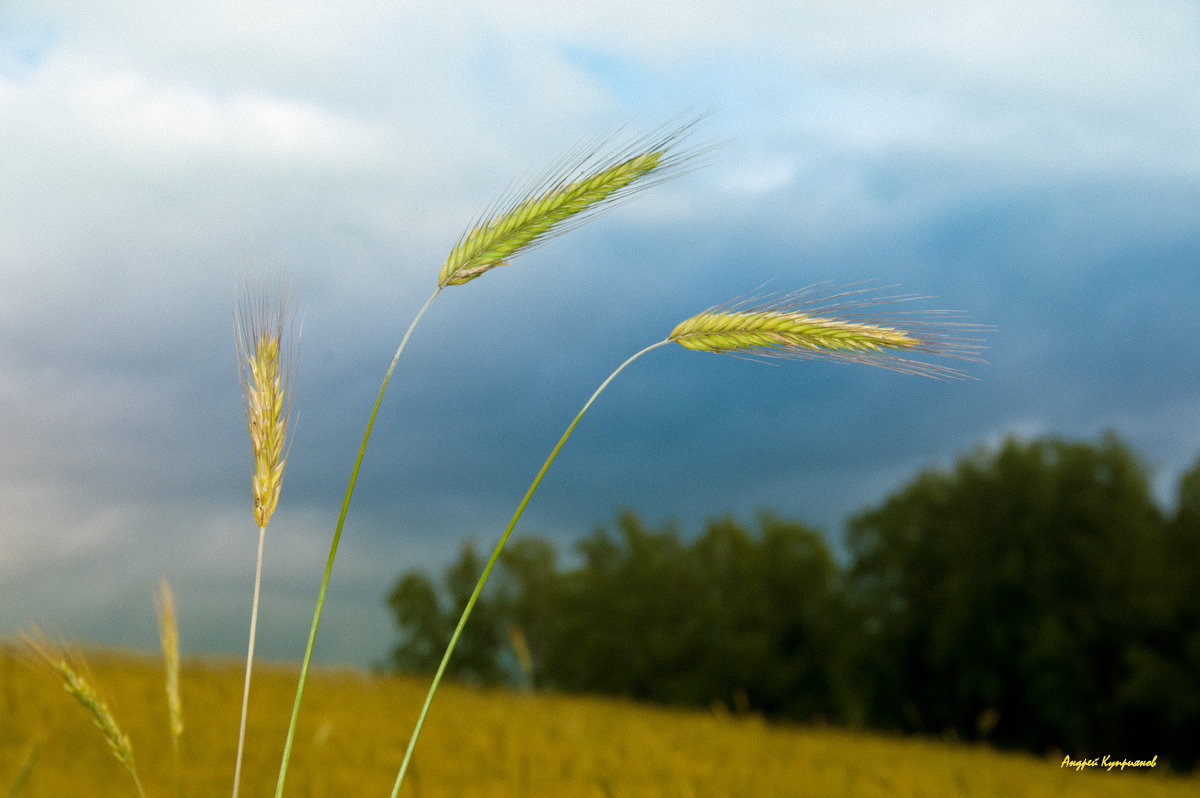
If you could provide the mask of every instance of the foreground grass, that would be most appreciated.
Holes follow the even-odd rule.
[[[559,696],[534,696],[445,685],[440,692],[402,794],[422,798],[438,796],[671,796],[703,798],[710,796],[1045,796],[1053,798],[1139,796],[1168,798],[1200,795],[1200,777],[1169,778],[1161,766],[1153,772],[1062,769],[1059,761],[996,753],[985,748],[828,730],[771,726],[753,718],[649,708],[619,701]],[[358,671],[315,672],[297,734],[288,796],[387,796],[427,683],[424,679],[368,676]],[[34,746],[41,742],[21,798],[48,796],[123,796],[133,794],[129,779],[106,748],[103,738],[50,676],[0,646],[0,795],[5,794]],[[192,660],[184,663],[180,686],[187,725],[183,735],[179,796],[216,796],[229,794],[242,679],[239,663]],[[172,796],[172,753],[161,663],[156,658],[92,651],[88,657],[95,680],[134,745],[148,796]],[[256,671],[242,779],[244,796],[267,796],[272,792],[296,679],[296,668],[261,664]]]

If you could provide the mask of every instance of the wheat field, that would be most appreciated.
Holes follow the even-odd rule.
[[[413,798],[542,796],[724,798],[738,796],[916,796],[1114,797],[1180,798],[1200,794],[1200,777],[1171,777],[1161,765],[1153,771],[1072,770],[1054,759],[999,753],[982,747],[825,729],[779,726],[721,711],[689,712],[648,707],[616,700],[478,690],[447,684],[437,697],[402,794]],[[148,796],[222,796],[230,791],[237,735],[242,666],[232,661],[186,660],[181,675],[184,723],[177,785],[161,664],[155,657],[89,650],[92,677],[131,740]],[[300,797],[388,795],[427,683],[424,679],[373,675],[349,670],[315,670],[296,739],[286,795]],[[113,759],[101,735],[52,676],[11,647],[0,649],[0,794],[5,794],[37,746],[20,798],[134,795],[128,773]],[[272,796],[296,678],[296,667],[262,663],[255,670],[241,794]]]

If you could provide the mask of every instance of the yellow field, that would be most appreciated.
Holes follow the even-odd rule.
[[[402,795],[414,798],[442,796],[579,796],[612,797],[839,796],[1001,796],[1181,798],[1200,795],[1200,778],[1169,777],[1161,766],[1153,771],[1070,770],[1051,760],[997,753],[983,748],[830,730],[772,726],[753,718],[732,718],[719,713],[668,711],[609,700],[477,691],[449,685],[438,694]],[[322,671],[310,679],[286,792],[290,796],[388,796],[426,684],[423,680],[376,677],[349,671]],[[36,742],[41,741],[23,798],[134,795],[133,784],[78,705],[45,670],[0,647],[0,795],[4,795]],[[178,794],[182,796],[228,796],[234,759],[242,676],[239,663],[185,662],[182,677],[185,723]],[[132,742],[148,796],[172,796],[173,757],[167,735],[161,668],[156,659],[94,652],[88,655],[95,680]],[[242,796],[272,796],[295,683],[294,669],[260,664],[256,667]]]

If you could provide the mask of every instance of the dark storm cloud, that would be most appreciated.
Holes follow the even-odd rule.
[[[459,6],[356,3],[334,15],[275,2],[248,3],[232,14],[108,2],[87,16],[20,1],[0,24],[0,457],[2,635],[33,621],[96,641],[154,646],[151,591],[162,573],[176,585],[186,648],[235,653],[244,646],[252,542],[247,453],[233,354],[230,288],[242,257],[286,264],[303,320],[295,437],[279,512],[267,538],[261,652],[297,658],[353,455],[387,363],[462,228],[501,193],[586,138],[629,121],[649,127],[690,109],[716,109],[701,136],[726,141],[703,168],[471,284],[445,291],[418,328],[383,406],[344,536],[317,655],[326,661],[376,661],[391,641],[381,597],[402,568],[441,566],[465,539],[489,548],[564,427],[611,369],[696,311],[756,291],[877,280],[996,327],[974,381],[946,383],[835,363],[757,363],[667,347],[622,373],[582,422],[532,503],[520,528],[568,544],[627,505],[654,522],[675,517],[690,532],[715,515],[771,508],[839,535],[841,522],[925,468],[1008,433],[1092,436],[1113,427],[1149,458],[1163,499],[1200,449],[1200,332],[1193,299],[1200,295],[1198,11],[1184,4],[1016,3],[974,12],[957,3],[900,3],[884,16],[858,4],[616,2],[558,10],[515,0]]]

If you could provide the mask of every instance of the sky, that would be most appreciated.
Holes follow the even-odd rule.
[[[438,573],[466,541],[490,550],[555,441],[594,388],[626,358],[698,311],[754,292],[875,281],[995,327],[969,381],[937,381],[864,366],[809,361],[768,364],[672,347],[655,350],[624,371],[583,419],[516,528],[570,546],[629,507],[654,527],[670,521],[694,535],[712,518],[770,510],[821,529],[836,547],[846,519],[879,503],[916,475],[1011,435],[1094,439],[1113,429],[1145,458],[1165,509],[1200,448],[1200,8],[1190,1],[831,2],[679,0],[562,4],[524,2],[223,2],[67,4],[5,0],[0,18],[0,639],[36,625],[90,644],[155,648],[153,593],[162,576],[175,590],[185,653],[238,657],[245,651],[256,539],[232,320],[236,280],[245,265],[286,268],[300,325],[294,432],[280,506],[267,531],[258,651],[266,659],[299,660],[353,457],[389,360],[458,236],[501,195],[586,141],[620,130],[633,135],[706,112],[690,142],[715,145],[701,166],[468,284],[445,289],[414,331],[382,406],[339,549],[315,653],[319,663],[379,664],[397,640],[383,599],[399,574],[417,567]]]

